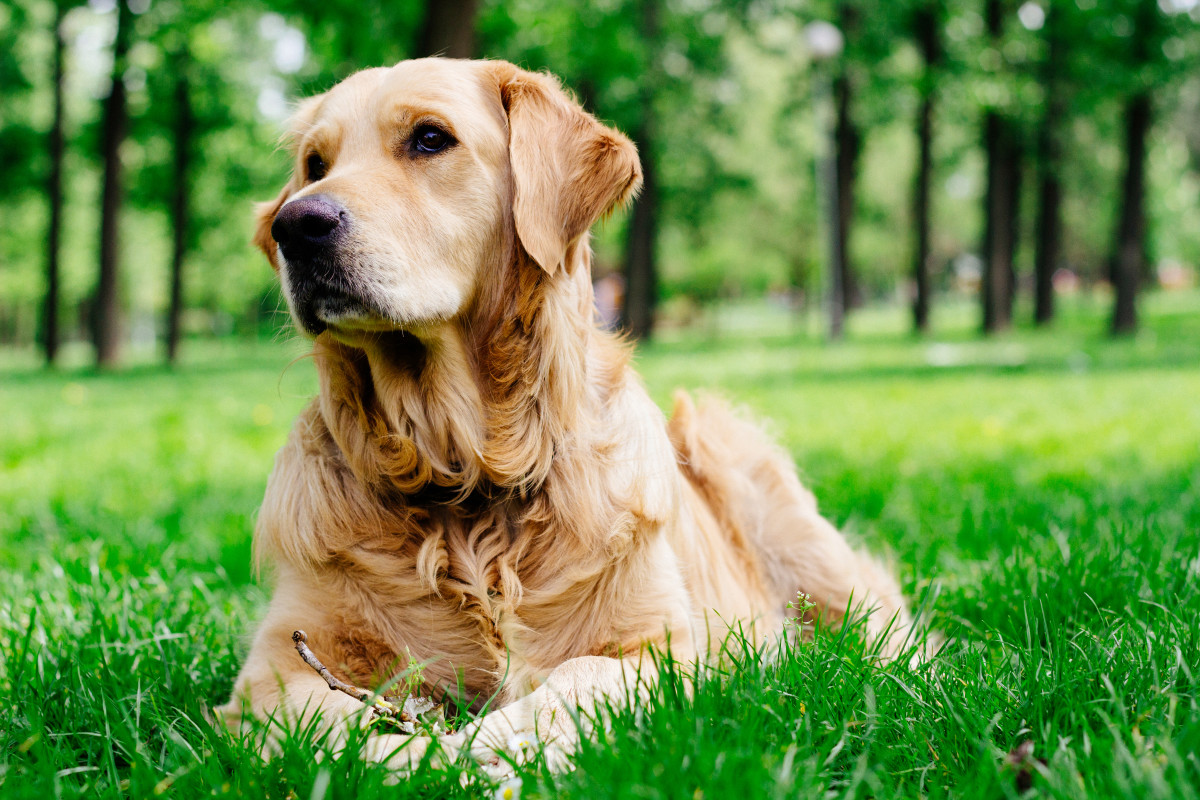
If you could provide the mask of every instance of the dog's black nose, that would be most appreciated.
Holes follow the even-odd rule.
[[[289,260],[311,258],[332,244],[336,234],[343,223],[346,213],[342,207],[324,195],[314,195],[285,204],[277,215],[271,227],[271,234],[283,251],[284,256]]]

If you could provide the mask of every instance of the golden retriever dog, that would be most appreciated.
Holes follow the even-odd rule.
[[[633,143],[582,110],[552,78],[502,62],[423,59],[360,72],[299,106],[290,130],[293,175],[275,200],[260,207],[256,239],[278,272],[295,323],[312,337],[320,394],[300,417],[275,462],[255,532],[256,556],[274,574],[274,594],[223,716],[230,725],[247,716],[319,717],[335,735],[364,709],[356,699],[331,690],[293,651],[292,630],[305,629],[313,651],[346,681],[377,688],[413,661],[423,664],[424,691],[494,708],[442,745],[487,760],[541,743],[567,754],[579,736],[577,720],[659,673],[646,653],[659,649],[686,663],[710,657],[735,624],[755,643],[781,635],[798,592],[807,593],[824,619],[837,623],[860,605],[870,612],[865,629],[885,657],[900,653],[913,624],[894,578],[874,559],[855,550],[821,514],[787,456],[755,426],[718,403],[677,398],[672,419],[666,421],[630,365],[630,348],[594,322],[588,228],[638,191],[642,173]],[[383,734],[370,738],[370,757],[408,765],[430,743]]]

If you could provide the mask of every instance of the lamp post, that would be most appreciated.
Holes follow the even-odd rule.
[[[842,339],[844,324],[844,293],[843,276],[839,267],[843,257],[840,231],[838,185],[836,170],[837,147],[834,124],[830,69],[828,65],[843,53],[844,39],[840,29],[827,21],[814,21],[804,27],[805,44],[813,64],[815,111],[818,149],[817,166],[818,204],[823,210],[826,225],[829,320],[829,339],[836,340]]]

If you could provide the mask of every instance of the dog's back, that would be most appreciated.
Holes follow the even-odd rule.
[[[740,569],[742,590],[762,598],[756,639],[775,631],[800,591],[809,597],[825,620],[837,623],[853,611],[870,612],[866,632],[879,639],[882,653],[895,656],[913,624],[894,576],[875,559],[850,547],[840,533],[819,513],[814,495],[801,484],[792,460],[759,425],[715,398],[705,397],[697,404],[685,393],[678,392],[668,432],[685,479],[720,528],[724,548]],[[704,570],[693,570],[693,595],[720,600],[729,590],[705,584]],[[744,612],[715,603],[713,607],[735,619],[746,619]]]

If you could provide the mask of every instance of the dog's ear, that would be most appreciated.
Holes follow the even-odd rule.
[[[642,173],[635,145],[621,133],[602,124],[571,100],[552,77],[524,71],[508,63],[493,63],[509,125],[509,153],[514,186],[513,212],[517,235],[526,252],[547,272],[553,274],[564,260],[569,247],[609,210],[628,201],[641,185]]]
[[[254,212],[256,222],[252,243],[262,250],[275,270],[280,269],[276,258],[277,245],[271,233],[271,228],[275,218],[282,206],[291,195],[300,188],[301,181],[298,176],[297,153],[301,141],[314,121],[324,95],[322,94],[307,99],[301,102],[289,121],[286,133],[282,136],[281,145],[292,155],[293,165],[293,174],[274,200],[256,204]]]
[[[275,218],[284,203],[293,191],[290,180],[287,185],[273,201],[262,202],[255,205],[255,212],[256,225],[252,240],[253,244],[263,251],[273,268],[278,272],[279,266],[276,257],[278,246],[271,232],[271,228]]]

